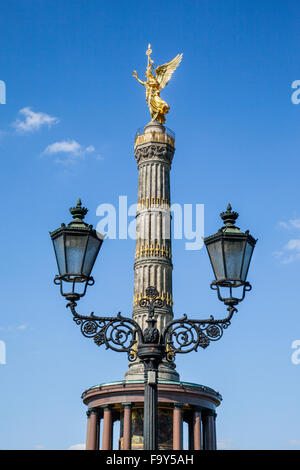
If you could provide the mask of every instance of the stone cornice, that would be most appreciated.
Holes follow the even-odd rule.
[[[168,403],[172,404],[177,403],[181,403],[199,408],[206,416],[209,414],[215,416],[215,407],[220,405],[222,398],[220,394],[211,388],[201,385],[178,382],[168,382],[164,383],[159,382],[158,386],[159,404]],[[93,407],[97,407],[110,405],[114,405],[118,403],[130,402],[133,406],[138,403],[143,403],[144,399],[144,384],[142,380],[141,383],[133,382],[123,382],[119,384],[103,385],[86,390],[82,396],[84,403]]]

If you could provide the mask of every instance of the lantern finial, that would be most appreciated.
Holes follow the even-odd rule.
[[[79,198],[76,206],[69,209],[72,216],[74,220],[70,223],[73,225],[74,224],[82,224],[86,225],[84,221],[83,223],[83,220],[88,211],[88,210],[86,207],[82,206],[82,202],[80,198]]]
[[[224,222],[225,225],[228,226],[232,226],[234,225],[236,220],[239,216],[238,212],[232,211],[232,207],[230,203],[227,205],[227,209],[226,211],[221,213],[220,216]]]

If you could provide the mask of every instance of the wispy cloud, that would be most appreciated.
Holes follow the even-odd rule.
[[[50,127],[58,123],[59,119],[42,112],[35,112],[29,107],[23,107],[18,113],[22,115],[22,119],[17,119],[13,124],[17,131],[25,133],[32,132],[39,130],[41,127],[46,126]]]
[[[9,325],[4,327],[0,326],[0,330],[3,331],[12,332],[17,330],[22,331],[23,331],[28,328],[28,325],[26,324],[21,324],[16,326],[14,325]]]
[[[284,221],[280,221],[278,225],[283,228],[288,229],[292,229],[297,228],[295,229],[300,229],[300,219],[290,219],[290,220],[286,222]]]
[[[74,444],[76,445],[72,445],[66,450],[85,450],[85,446],[86,448],[85,444]]]
[[[232,449],[232,445],[233,441],[231,438],[220,438],[222,439],[218,439],[217,444],[217,448],[220,450],[230,450]]]
[[[297,260],[300,260],[300,238],[292,238],[283,246],[282,250],[273,252],[273,256],[281,260],[283,264],[288,264]],[[281,221],[278,223],[279,227],[288,230],[300,230],[300,219],[291,219],[287,221]]]
[[[47,146],[43,153],[45,155],[61,155],[55,159],[55,162],[65,164],[74,163],[80,159],[84,159],[85,155],[91,153],[95,151],[95,146],[91,145],[84,147],[75,140],[67,140],[65,141],[55,142]],[[60,157],[64,154],[64,158]]]
[[[286,443],[286,445],[294,447],[300,447],[300,439],[294,439],[296,440],[291,440]]]

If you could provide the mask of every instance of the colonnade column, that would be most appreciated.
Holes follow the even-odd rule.
[[[123,450],[131,450],[131,403],[123,403],[124,411],[123,433]]]
[[[216,423],[215,425],[216,413],[212,410],[205,410],[204,414],[203,415],[203,435],[204,449],[207,450],[215,450],[217,449],[216,440]]]
[[[193,412],[193,426],[194,446],[194,450],[201,450],[201,433],[202,435],[201,428],[201,411],[199,408],[195,408]]]
[[[102,446],[102,450],[111,450],[112,448],[112,437],[113,432],[112,419],[112,411],[111,406],[107,405],[106,404],[103,408],[103,427]]]
[[[86,446],[86,450],[99,450],[99,410],[96,408],[90,408],[87,412],[88,421],[87,422],[87,429]]]
[[[194,450],[194,414],[192,411],[190,414],[189,412],[189,417],[187,422],[188,424],[188,450]]]
[[[173,450],[182,450],[183,430],[182,409],[183,405],[179,403],[174,403],[173,416]]]

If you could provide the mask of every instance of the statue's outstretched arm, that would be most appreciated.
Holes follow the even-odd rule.
[[[133,71],[133,77],[135,77],[140,84],[145,86],[147,82],[143,82],[143,81],[139,79],[136,71]]]

